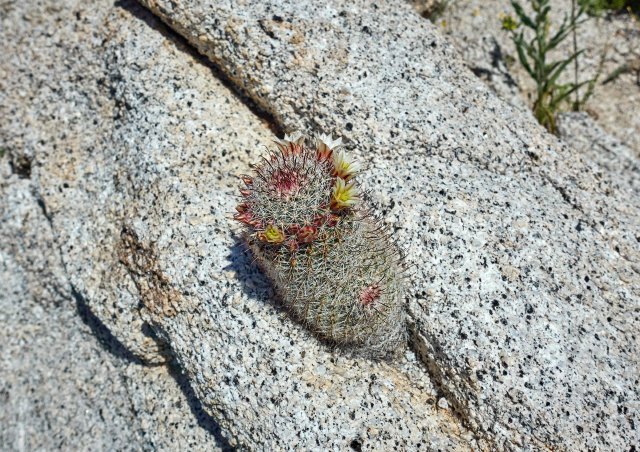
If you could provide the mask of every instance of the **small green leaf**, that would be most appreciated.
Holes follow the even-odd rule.
[[[575,27],[572,25],[568,25],[567,22],[568,20],[566,15],[561,25],[555,35],[550,39],[548,44],[548,48],[551,49],[555,48],[559,43],[563,41],[566,37]]]
[[[535,30],[537,28],[536,27],[533,21],[528,17],[524,11],[524,10],[520,4],[514,0],[511,1],[511,2],[514,9],[519,18],[523,24]]]
[[[580,51],[576,53],[567,59],[563,61],[559,66],[555,68],[555,72],[549,74],[549,78],[548,82],[550,86],[554,85],[564,69],[572,62],[581,54],[582,54],[584,50],[580,50]]]
[[[611,82],[617,78],[621,75],[627,73],[632,72],[632,71],[631,67],[627,64],[623,64],[617,68],[612,72],[608,75],[602,83],[603,85]]]
[[[590,82],[586,81],[578,84],[574,84],[562,85],[562,91],[560,95],[556,96],[550,104],[551,109],[555,111],[559,107],[560,103],[567,99],[568,97],[583,86]]]
[[[528,62],[524,50],[525,45],[523,35],[521,32],[514,40],[516,47],[519,59],[520,62],[532,78],[535,78],[535,75]]]

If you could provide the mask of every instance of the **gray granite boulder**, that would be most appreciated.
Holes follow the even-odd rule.
[[[570,113],[562,113],[559,118],[559,134],[562,140],[590,161],[596,161],[600,167],[605,168],[612,176],[616,183],[623,186],[631,194],[640,192],[640,161],[635,150],[631,148],[624,142],[602,129],[591,116],[583,112],[572,112]],[[624,177],[615,178],[616,174],[624,175]]]
[[[118,345],[82,302],[73,296],[51,226],[38,201],[32,181],[12,172],[6,155],[0,159],[0,229],[3,239],[0,243],[0,336],[2,364],[0,368],[0,441],[3,450],[191,450],[195,448],[223,450],[225,445],[215,422],[200,410],[199,401],[194,397],[189,384],[179,373],[179,369],[162,366],[147,367],[137,360],[130,351]]]
[[[640,200],[635,186],[619,180],[634,177],[591,161],[542,131],[529,114],[517,110],[497,98],[465,68],[454,50],[431,26],[407,7],[383,3],[295,2],[219,2],[214,6],[195,1],[176,2],[149,0],[143,2],[219,66],[232,81],[288,129],[317,129],[344,133],[351,148],[369,164],[368,186],[415,268],[411,278],[412,347],[419,352],[437,386],[445,392],[467,426],[497,447],[628,448],[635,442],[638,419],[636,377],[637,364],[636,311],[639,297],[638,211]],[[179,344],[173,322],[156,318],[170,343]]]
[[[326,349],[273,305],[271,290],[238,243],[228,217],[235,203],[236,175],[247,170],[248,161],[256,160],[273,137],[269,122],[255,114],[216,77],[220,75],[136,3],[121,3],[114,8],[107,1],[90,7],[50,6],[45,15],[40,5],[21,5],[8,12],[7,31],[25,37],[17,40],[4,67],[2,146],[15,176],[29,178],[42,222],[50,223],[53,242],[58,246],[68,290],[111,334],[110,339],[131,357],[147,363],[162,363],[169,357],[201,410],[219,423],[228,445],[274,447],[359,447],[371,444],[417,448],[423,445],[463,451],[477,440],[444,405],[414,353],[407,351],[398,365],[343,358]],[[176,445],[187,443],[196,433],[167,429],[146,414],[164,399],[132,376],[131,383],[145,429],[160,428],[164,439],[176,434]],[[127,409],[126,391],[114,390],[113,410]],[[123,435],[133,448],[147,447],[140,437]],[[47,396],[47,408],[56,413],[58,396]],[[53,70],[47,73],[36,70],[41,59]],[[49,444],[46,437],[39,436],[32,444]],[[33,365],[44,361],[41,355],[33,354]],[[8,416],[15,416],[17,408],[9,404]],[[81,434],[68,444],[83,444]],[[199,447],[206,448],[212,438],[204,438]],[[10,376],[27,373],[12,367]],[[26,303],[23,299],[10,297],[7,302]],[[171,326],[157,319],[175,319]],[[77,421],[91,423],[90,414]],[[107,432],[95,440],[106,443]],[[34,254],[44,246],[33,244]],[[62,20],[70,14],[77,22]]]
[[[546,134],[529,114],[500,100],[468,70],[452,46],[408,5],[363,2],[215,2],[148,0],[142,2],[212,61],[214,68],[194,54],[187,44],[134,4],[99,2],[100,8],[58,6],[57,17],[76,17],[76,21],[44,21],[17,9],[9,25],[32,19],[30,36],[24,33],[1,68],[5,72],[0,133],[15,175],[29,176],[66,270],[69,288],[130,354],[150,364],[173,360],[203,410],[217,420],[228,444],[252,448],[405,449],[627,449],[637,441],[638,302],[639,298],[638,195],[632,158],[613,145],[611,162],[630,158],[624,169],[594,161]],[[370,362],[327,349],[284,313],[239,241],[229,217],[236,201],[237,179],[262,152],[275,131],[297,129],[343,134],[350,150],[367,165],[363,180],[412,267],[407,282],[410,342],[402,358],[394,362]],[[239,99],[218,78],[247,96]],[[33,70],[38,61],[51,72]]]
[[[85,300],[102,300],[92,307],[92,312],[111,328],[122,332],[117,337],[134,355],[150,363],[159,363],[165,360],[159,345],[136,313],[138,301],[133,284],[114,253],[114,242],[123,213],[123,202],[114,186],[114,175],[108,161],[114,158],[114,144],[111,140],[119,110],[127,108],[113,99],[113,81],[122,76],[118,71],[107,72],[106,67],[114,64],[115,55],[106,48],[113,48],[115,31],[123,26],[122,17],[127,12],[107,2],[90,7],[70,2],[41,2],[21,4],[4,4],[2,33],[8,52],[2,64],[2,146],[10,157],[15,171],[33,179],[44,213],[51,222],[73,294]],[[105,152],[95,152],[101,145]]]

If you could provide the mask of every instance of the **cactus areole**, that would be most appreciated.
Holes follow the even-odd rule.
[[[383,227],[373,219],[358,188],[356,178],[360,169],[343,151],[340,138],[334,140],[329,136],[319,136],[313,140],[313,145],[306,146],[302,135],[295,134],[276,141],[276,148],[253,168],[253,174],[242,176],[241,201],[233,218],[244,225],[246,240],[261,268],[273,282],[285,306],[316,335],[332,344],[347,347],[373,357],[381,357],[396,351],[403,342],[405,334],[400,254]]]

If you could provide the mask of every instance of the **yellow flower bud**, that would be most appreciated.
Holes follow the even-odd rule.
[[[335,210],[352,207],[356,203],[358,199],[354,181],[347,183],[343,178],[337,177],[332,193],[331,208]]]
[[[358,170],[360,169],[359,165],[349,160],[344,152],[345,151],[333,152],[334,175],[345,180],[346,181],[353,177]]]
[[[278,228],[270,223],[264,231],[258,234],[258,238],[262,241],[275,244],[282,243],[285,239],[285,234]]]

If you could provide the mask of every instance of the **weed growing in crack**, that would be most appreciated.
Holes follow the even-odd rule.
[[[515,44],[519,61],[537,85],[533,110],[536,119],[552,133],[557,133],[556,116],[564,104],[569,104],[572,111],[580,111],[592,94],[602,69],[601,63],[594,78],[579,82],[579,56],[585,51],[578,48],[576,28],[588,20],[585,2],[577,3],[573,0],[570,14],[566,15],[558,29],[552,32],[550,0],[529,0],[534,16],[530,17],[516,0],[511,1],[517,18],[507,15],[502,18],[502,28],[510,33]],[[572,52],[568,58],[549,61],[549,54],[556,49],[571,35],[573,43]],[[573,81],[565,83],[560,82],[561,75],[571,66],[573,67]],[[587,88],[583,92],[579,91],[584,87]],[[604,53],[600,63],[604,62]]]

